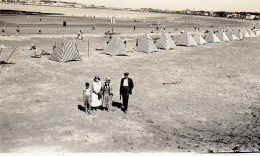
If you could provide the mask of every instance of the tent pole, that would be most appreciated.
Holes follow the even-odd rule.
[[[7,63],[8,61],[15,51],[16,49],[16,46],[14,50],[14,51],[13,51],[6,61]]]
[[[88,59],[89,57],[89,38],[88,40]]]

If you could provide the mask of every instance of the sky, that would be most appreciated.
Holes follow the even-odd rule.
[[[256,12],[260,12],[260,0],[57,0],[57,1],[78,2],[76,3],[87,4],[93,4],[99,6],[113,7],[128,8],[150,8],[159,9],[180,10],[188,9],[195,10],[216,11],[239,11]]]

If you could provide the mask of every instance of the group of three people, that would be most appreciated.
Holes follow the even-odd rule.
[[[99,76],[95,76],[94,80],[91,87],[89,83],[87,81],[85,85],[86,87],[83,91],[83,98],[84,104],[88,113],[90,113],[90,110],[95,110],[100,107],[104,110],[110,111],[109,110],[109,106],[112,105],[112,99],[113,95],[112,88],[110,84],[110,79],[108,76],[105,80],[104,84],[102,85],[101,81]],[[120,86],[120,100],[122,95],[123,103],[123,110],[126,115],[128,107],[129,94],[132,94],[132,90],[134,87],[133,81],[132,79],[128,77],[130,73],[124,73],[124,77],[121,81]]]

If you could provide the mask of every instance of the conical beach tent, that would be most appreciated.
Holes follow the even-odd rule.
[[[65,62],[74,60],[78,60],[82,59],[80,58],[78,50],[76,45],[73,41],[67,40],[64,40],[57,42],[55,47],[53,51],[53,53],[50,57],[50,59],[56,61],[61,62]]]
[[[248,32],[251,37],[257,37],[254,32],[253,33],[251,29],[248,29]]]
[[[197,44],[193,37],[188,32],[184,31],[179,38],[176,44],[176,45],[189,46],[197,46]]]
[[[216,33],[215,35],[211,30],[210,33],[209,31],[205,39],[205,40],[210,43],[220,43],[221,42],[217,36],[216,37]]]
[[[230,30],[227,34],[230,41],[240,40],[239,39],[233,32],[233,29],[231,32]]]
[[[237,29],[237,31],[236,29],[234,33],[236,37],[240,40],[242,40],[244,38],[242,33],[240,29]]]
[[[241,32],[244,38],[248,38],[251,37],[248,32],[247,32],[244,28]]]
[[[228,37],[224,31],[220,31],[217,35],[217,37],[221,40],[219,41],[225,42],[230,41]]]
[[[194,34],[193,37],[197,44],[200,45],[206,44],[207,42],[198,32]]]
[[[254,29],[253,32],[254,32],[256,36],[260,36],[260,30],[258,30]]]
[[[104,49],[103,53],[111,55],[127,55],[127,53],[124,42],[118,35],[114,35],[116,36],[113,36],[111,40],[109,42]]]
[[[134,49],[137,51],[145,52],[148,53],[156,51],[158,51],[158,50],[153,42],[152,38],[146,33],[144,35],[138,38],[138,44],[136,48]]]
[[[157,41],[155,45],[159,48],[165,49],[167,50],[172,49],[176,49],[176,46],[171,37],[168,33],[163,32],[161,35],[161,38]]]

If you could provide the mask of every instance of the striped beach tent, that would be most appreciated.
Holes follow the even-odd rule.
[[[56,42],[56,44],[53,50],[53,54],[50,57],[50,59],[56,61],[61,62],[65,62],[74,60],[78,60],[82,59],[80,58],[78,50],[76,45],[74,41],[63,39],[62,41]]]
[[[206,37],[205,40],[210,43],[220,43],[221,41],[220,40],[213,31],[209,31],[211,32],[208,32]]]
[[[240,40],[242,40],[244,38],[241,30],[240,29],[236,29],[234,33],[236,37]]]
[[[167,50],[172,49],[176,49],[176,46],[171,37],[168,33],[163,32],[161,35],[160,39],[157,41],[155,45],[158,47],[156,48],[161,48]]]
[[[239,39],[236,35],[235,35],[233,30],[231,30],[227,32],[227,35],[230,41],[240,40]]]
[[[217,35],[217,37],[221,40],[219,41],[226,42],[230,41],[228,37],[224,31],[222,29]]]
[[[251,37],[248,32],[247,32],[244,28],[241,32],[244,38],[248,38]]]
[[[137,51],[144,52],[148,53],[156,51],[159,51],[155,45],[152,38],[146,33],[144,35],[138,38],[137,43],[138,44],[135,49]]]
[[[181,34],[181,35],[178,40],[176,44],[176,45],[189,46],[197,46],[197,44],[195,40],[194,39],[191,34],[186,31],[183,31]]]
[[[103,52],[103,53],[108,54],[113,56],[116,55],[127,55],[127,53],[124,42],[118,35],[114,35],[110,41],[109,40],[108,46],[107,44]]]

